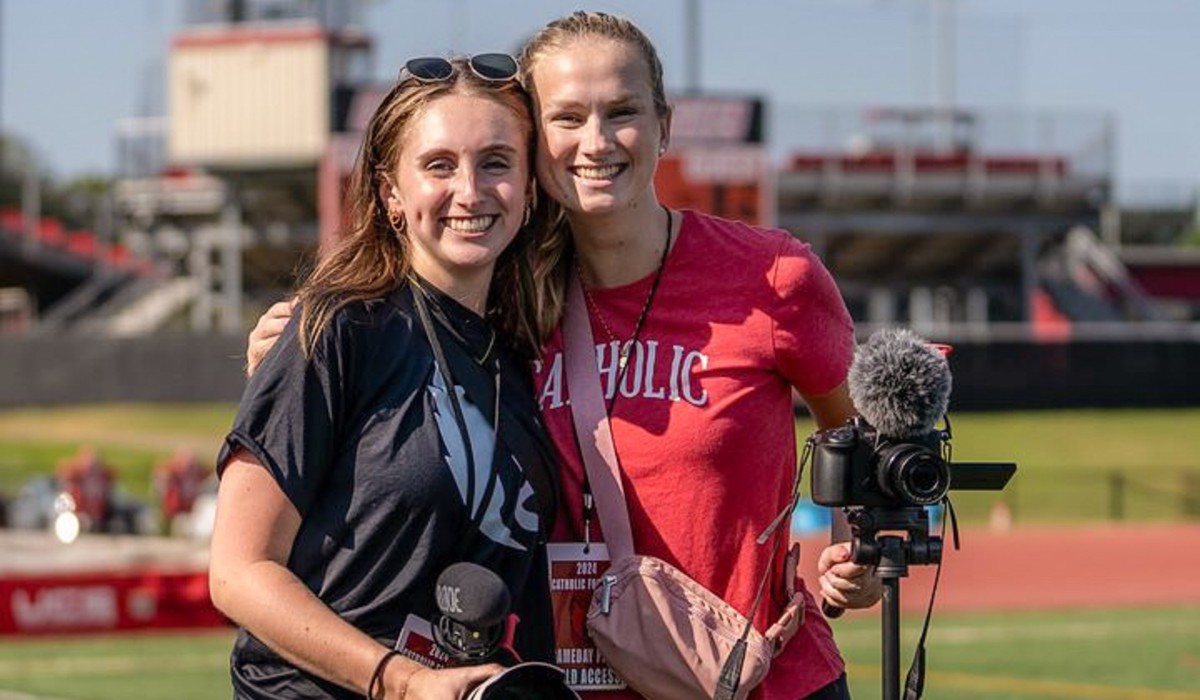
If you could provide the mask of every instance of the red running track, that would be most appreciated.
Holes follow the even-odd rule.
[[[938,611],[991,611],[1200,604],[1200,524],[1186,525],[1098,525],[1082,527],[1017,527],[1005,532],[963,529],[959,552],[946,543],[943,571],[936,602]],[[71,545],[60,545],[46,534],[0,533],[0,635],[104,632],[145,628],[222,626],[228,623],[212,608],[207,591],[207,549],[205,544],[157,538],[84,538]],[[912,566],[900,586],[901,610],[922,612],[927,604],[935,566]],[[827,539],[803,538],[801,570],[815,593],[816,560]]]
[[[953,550],[948,532],[935,610],[990,611],[1200,604],[1200,524],[1170,525],[1099,525],[1064,527],[1015,527],[1003,533],[974,528],[960,530],[960,551]],[[935,566],[912,566],[900,585],[900,609],[911,612],[923,611],[928,602]],[[827,539],[805,538],[802,542],[802,573],[816,594],[816,560]]]

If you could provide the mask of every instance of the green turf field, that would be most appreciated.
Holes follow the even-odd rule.
[[[1114,512],[1129,520],[1178,520],[1200,518],[1200,408],[1140,410],[1076,410],[1036,412],[951,414],[955,461],[1012,461],[1018,464],[1017,476],[1003,494],[955,494],[959,514],[968,522],[985,519],[997,498],[1003,497],[1020,523],[1112,520]],[[92,445],[120,472],[122,485],[137,497],[151,498],[150,472],[154,464],[179,448],[192,449],[204,462],[211,462],[236,410],[233,404],[198,405],[110,405],[57,409],[0,411],[0,493],[11,494],[32,475],[52,473],[55,464],[85,444]],[[797,425],[798,440],[809,436],[813,427],[804,418]]]
[[[1200,606],[1182,609],[1174,608],[1009,613],[1001,615],[934,614],[928,642],[926,694],[929,700],[969,699],[974,700],[1078,698],[1124,700],[1200,700]],[[856,698],[880,698],[880,675],[881,634],[877,610],[850,614],[851,619],[834,622],[839,645],[849,665],[852,689]],[[921,618],[905,617],[902,622],[901,675],[907,674],[912,657],[912,646],[919,634]]]
[[[154,465],[178,450],[189,449],[207,466],[214,460],[221,441],[232,421],[236,408],[234,404],[144,405],[108,404],[66,408],[9,410],[0,412],[0,493],[12,497],[24,482],[35,476],[53,473],[57,463],[77,452],[81,446],[91,446],[118,472],[121,485],[136,498],[153,500],[151,476]]]
[[[205,700],[232,696],[227,667],[233,635],[230,631],[188,633],[149,633],[134,635],[48,640],[0,641],[0,700]]]
[[[1135,700],[1200,700],[1200,607],[1181,609],[1153,609],[987,615],[935,614],[929,638],[926,694],[927,700],[1027,700],[1084,699]],[[0,697],[9,700],[126,700],[148,699],[197,700],[230,696],[227,661],[232,632],[187,634],[149,634],[120,637],[11,642],[0,641]],[[860,700],[880,697],[880,632],[877,611],[853,613],[833,625],[848,664],[854,696]],[[902,671],[906,673],[921,620],[907,617],[901,623]]]

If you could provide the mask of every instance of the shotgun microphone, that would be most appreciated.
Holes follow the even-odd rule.
[[[872,334],[856,351],[847,380],[852,401],[858,413],[886,439],[900,441],[928,436],[946,414],[952,383],[948,362],[943,353],[909,329],[885,329]]]

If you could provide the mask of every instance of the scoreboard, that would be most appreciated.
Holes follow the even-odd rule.
[[[660,161],[655,181],[656,192],[661,200],[671,207],[695,209],[719,216],[761,226],[773,226],[775,213],[771,187],[771,171],[763,139],[763,102],[756,98],[689,96],[674,99],[670,148]]]

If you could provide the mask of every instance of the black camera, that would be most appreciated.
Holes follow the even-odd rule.
[[[815,503],[827,506],[859,506],[879,508],[900,508],[935,504],[944,498],[950,489],[1001,490],[1015,470],[1015,465],[1008,463],[950,463],[942,456],[949,432],[934,430],[917,437],[899,440],[883,436],[862,417],[855,417],[846,424],[814,433],[810,439],[812,450],[811,496]]]

